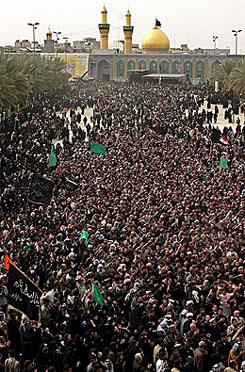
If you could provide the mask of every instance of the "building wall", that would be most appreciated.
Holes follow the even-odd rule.
[[[70,77],[78,77],[82,76],[85,72],[89,70],[89,55],[88,53],[80,54],[66,53],[68,54],[62,53],[56,55],[66,63],[66,69],[72,76]]]
[[[109,63],[110,76],[110,80],[124,81],[129,79],[131,70],[139,70],[141,64],[142,70],[148,70],[152,73],[184,73],[193,79],[202,78],[208,79],[212,76],[213,70],[213,64],[221,62],[225,59],[232,58],[240,61],[241,60],[245,59],[245,56],[212,56],[196,54],[197,55],[191,54],[134,54],[103,54],[97,55],[95,54],[90,56],[91,61],[94,65],[93,70],[90,76],[98,80],[97,69],[97,65],[100,61],[105,60]]]
[[[44,53],[54,53],[54,40],[50,39],[46,40],[44,40]]]

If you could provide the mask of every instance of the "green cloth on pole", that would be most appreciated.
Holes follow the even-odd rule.
[[[93,143],[92,141],[91,146],[91,151],[92,153],[105,154],[106,152],[106,148],[102,145],[97,143]]]
[[[83,230],[81,235],[80,238],[80,239],[84,239],[85,241],[85,245],[88,246],[88,237],[89,235],[87,231]]]
[[[104,301],[100,291],[95,282],[93,282],[93,294],[95,302],[96,302],[101,306],[103,307],[104,303]]]
[[[203,181],[206,181],[207,179],[207,177],[203,175],[202,178]]]
[[[177,106],[176,103],[173,103],[171,107],[174,108]]]
[[[66,95],[64,95],[64,99],[67,100],[68,100],[68,96]]]
[[[228,168],[228,164],[227,159],[223,156],[221,156],[220,163],[221,164],[219,164],[221,168],[227,169]]]
[[[55,167],[57,163],[56,154],[54,149],[54,145],[53,147],[52,145],[51,152],[49,159],[49,167]]]

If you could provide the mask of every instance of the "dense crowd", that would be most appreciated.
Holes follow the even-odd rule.
[[[229,126],[223,130],[229,142],[227,146],[212,142],[212,125],[207,123],[207,111],[200,108],[204,101],[220,103],[224,95],[215,93],[208,85],[188,86],[176,86],[82,82],[66,89],[38,99],[21,112],[3,120],[0,129],[0,189],[1,194],[0,217],[0,246],[3,258],[5,251],[20,269],[43,290],[40,323],[31,322],[17,311],[8,307],[7,286],[8,274],[2,267],[0,285],[0,371],[113,372],[174,372],[245,371],[244,304],[244,199],[245,193],[244,166],[245,124],[239,122],[234,132]],[[38,174],[55,182],[54,194],[49,205],[38,206],[27,201],[33,173]],[[55,169],[47,167],[52,141],[56,138],[62,139],[64,144],[55,146],[58,163]],[[96,282],[104,301],[103,307],[95,301],[92,291],[92,282]],[[94,154],[90,152],[90,142],[99,143],[106,147],[106,154]],[[66,186],[65,177],[68,173],[79,186],[71,191]],[[218,164],[223,154],[228,160],[228,169],[221,169]],[[83,230],[88,231],[88,245],[81,235]],[[92,108],[91,118],[84,116],[88,107]]]

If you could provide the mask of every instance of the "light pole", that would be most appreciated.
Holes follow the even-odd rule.
[[[61,35],[61,32],[59,32],[53,31],[53,32],[56,36],[56,56],[57,54],[58,47],[58,43],[59,37],[57,36]]]
[[[61,35],[61,32],[58,32],[54,31],[53,32],[56,36],[56,40],[58,45],[58,43],[59,37],[57,36]]]
[[[64,44],[65,48],[65,58],[67,64],[67,58],[66,49],[66,45],[68,41],[68,37],[63,37],[63,39],[65,42],[64,41],[65,46]]]
[[[214,56],[216,53],[216,41],[218,38],[218,36],[213,36],[214,50]]]
[[[34,22],[36,23],[28,23],[28,25],[33,27],[33,36],[34,50],[34,60],[35,58],[35,30],[36,30],[38,25],[41,23],[37,22]]]
[[[241,29],[239,30],[235,31],[237,30],[232,30],[233,35],[234,33],[235,39],[235,55],[237,55],[238,45],[238,32],[239,34],[242,30]]]

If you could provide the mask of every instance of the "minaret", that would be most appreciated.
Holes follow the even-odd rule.
[[[50,28],[49,26],[48,31],[46,35],[46,40],[44,40],[44,53],[54,53],[54,40],[52,38],[52,33],[50,29]]]
[[[48,31],[46,35],[46,40],[52,40],[52,33],[50,29],[50,28],[49,26]]]
[[[102,15],[102,23],[98,25],[101,37],[100,44],[100,49],[103,50],[108,50],[108,35],[110,27],[110,26],[107,22],[107,11],[105,7],[106,6],[104,6],[101,13]]]
[[[126,26],[123,27],[124,35],[125,36],[124,41],[124,53],[127,54],[131,54],[132,52],[132,36],[134,28],[135,27],[131,26],[131,14],[128,9],[126,16]]]

